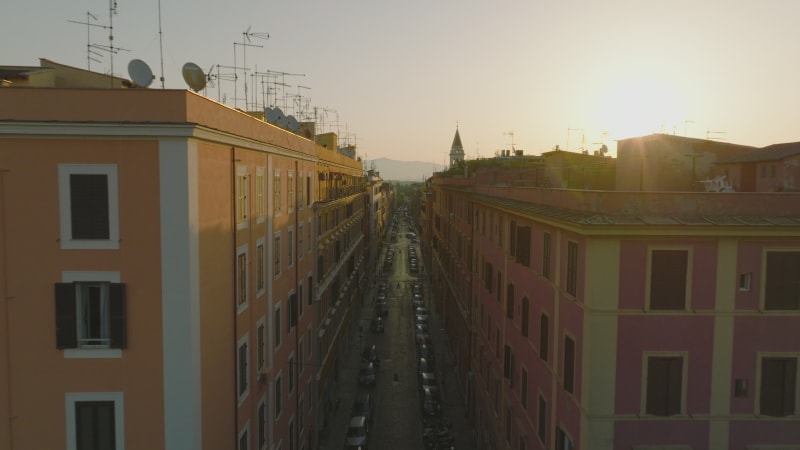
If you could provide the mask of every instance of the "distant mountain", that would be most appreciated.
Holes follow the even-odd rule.
[[[432,172],[441,171],[445,168],[442,165],[429,162],[411,161],[402,161],[385,158],[380,158],[366,161],[365,169],[369,170],[374,168],[385,181],[407,181],[422,182],[434,173]]]

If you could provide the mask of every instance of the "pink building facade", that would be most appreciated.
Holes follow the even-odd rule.
[[[800,205],[796,193],[702,193],[590,191],[512,187],[475,182],[496,177],[477,175],[472,178],[434,176],[429,186],[432,200],[429,213],[433,261],[447,259],[442,254],[470,255],[471,292],[458,295],[468,298],[469,359],[465,383],[471,416],[480,434],[481,449],[789,449],[800,443],[800,394],[797,364],[800,354]],[[453,272],[434,266],[445,278]],[[448,329],[451,336],[459,336],[460,328]]]

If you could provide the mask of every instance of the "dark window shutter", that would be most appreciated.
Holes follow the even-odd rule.
[[[652,254],[650,297],[650,308],[656,310],[680,310],[685,309],[688,257],[688,252],[684,250],[655,250]]]
[[[682,392],[682,359],[677,357],[649,357],[648,362],[648,369],[646,397],[646,413],[661,416],[669,416],[679,414],[681,405]]]
[[[540,357],[543,361],[547,361],[549,354],[549,344],[548,340],[549,336],[549,320],[546,315],[542,314],[540,320],[540,350],[539,348]]]
[[[565,338],[564,355],[564,387],[567,392],[574,393],[574,376],[575,372],[574,368],[575,362],[575,343],[571,338],[567,337]]]
[[[511,369],[510,368],[511,348],[507,345],[505,345],[504,350],[504,377],[506,378],[510,378]]]
[[[110,337],[110,347],[122,349],[127,348],[126,302],[126,295],[125,284],[117,283],[111,283],[109,287]]]
[[[800,252],[769,252],[767,255],[765,289],[765,310],[800,310]]]
[[[110,239],[108,184],[108,176],[99,174],[70,174],[70,204],[72,235],[72,239]]]
[[[290,327],[294,327],[297,323],[298,310],[297,307],[297,297],[295,293],[290,296]]]
[[[74,283],[55,283],[55,290],[56,343],[57,349],[77,348],[77,329],[76,306],[76,289]]]
[[[797,358],[765,358],[762,360],[761,373],[760,398],[760,414],[779,417],[795,414],[796,374]]]

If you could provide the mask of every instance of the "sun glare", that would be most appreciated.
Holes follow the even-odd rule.
[[[644,75],[624,77],[612,81],[599,96],[596,119],[602,128],[608,131],[615,140],[655,133],[666,133],[670,134],[683,132],[678,127],[685,119],[682,115],[681,94],[669,80]]]

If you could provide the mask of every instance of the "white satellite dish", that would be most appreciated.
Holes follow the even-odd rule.
[[[146,88],[152,83],[155,78],[149,66],[143,61],[139,59],[132,59],[128,65],[128,72],[132,80],[136,87]]]
[[[265,115],[267,122],[272,123],[274,124],[275,122],[278,118],[280,114],[279,112],[278,112],[274,109],[270,107],[266,107],[265,110]]]
[[[190,88],[196,92],[198,92],[206,87],[207,78],[201,68],[196,63],[188,62],[183,65],[182,74],[185,81]]]
[[[275,120],[274,119],[273,123],[276,123],[283,120],[285,117],[283,111],[278,107],[273,108]]]

